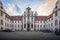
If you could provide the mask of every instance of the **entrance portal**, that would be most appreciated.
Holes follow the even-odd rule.
[[[27,24],[27,31],[30,31],[30,24]]]

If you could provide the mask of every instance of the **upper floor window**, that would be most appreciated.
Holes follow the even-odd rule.
[[[42,24],[42,21],[41,22]]]
[[[46,26],[47,28],[47,25]]]
[[[53,23],[51,23],[51,28],[53,25]]]
[[[46,21],[50,21],[50,17],[49,19]]]
[[[5,25],[6,27],[6,22]]]
[[[19,23],[18,26],[19,28]]]
[[[3,25],[3,20],[1,20],[1,25]]]
[[[57,10],[55,13],[55,17],[58,16]]]
[[[50,23],[49,26],[50,28]]]
[[[45,29],[45,24],[44,27]]]
[[[9,27],[9,24],[7,24],[7,27]]]
[[[3,12],[1,11],[0,10],[0,15],[3,16]]]
[[[15,26],[16,28],[16,23]]]
[[[44,22],[45,24],[45,21]]]
[[[55,20],[55,26],[57,26],[57,20]]]
[[[56,10],[57,8],[57,4],[55,8]]]
[[[11,28],[11,23],[10,26]]]
[[[14,27],[13,23],[12,25],[12,29]]]
[[[3,9],[2,5],[1,8],[2,9]]]
[[[6,21],[6,16],[5,19]]]
[[[18,22],[19,24],[19,21]]]
[[[50,19],[53,20],[53,17]]]
[[[16,24],[16,21],[15,22]]]
[[[59,24],[60,26],[60,22],[59,20]]]
[[[42,25],[39,26],[42,27]]]

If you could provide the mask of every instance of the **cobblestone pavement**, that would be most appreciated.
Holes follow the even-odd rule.
[[[59,35],[55,35],[53,32],[0,32],[0,39],[3,40],[3,39],[5,40],[9,39],[7,40],[60,40],[60,36]]]

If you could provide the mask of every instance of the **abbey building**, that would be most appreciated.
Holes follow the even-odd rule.
[[[60,3],[57,2],[56,6],[52,13],[48,16],[38,16],[38,13],[37,12],[33,12],[30,7],[27,7],[26,10],[25,10],[23,15],[21,16],[11,16],[6,13],[3,7],[3,5],[1,1],[0,4],[0,31],[3,30],[8,29],[16,31],[35,31],[46,30],[47,29],[53,31],[56,29],[54,28],[58,28],[59,30],[60,26],[60,5],[59,7]],[[58,0],[58,1],[59,1],[60,0]]]

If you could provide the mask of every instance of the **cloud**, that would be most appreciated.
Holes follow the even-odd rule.
[[[13,0],[13,2],[11,3],[6,3],[8,4],[5,8],[6,12],[10,15],[22,15],[27,7],[28,7],[28,4],[30,4],[30,6],[32,9],[32,11],[37,11],[38,13],[38,15],[45,15],[46,16],[52,13],[53,9],[55,6],[56,0],[28,0],[30,1],[26,0]]]
[[[13,6],[12,8],[10,4],[8,4],[7,8],[6,6],[6,11],[13,12]]]
[[[13,4],[8,4],[6,8],[5,7],[6,12],[10,15],[20,15],[20,9],[17,4],[11,3]]]
[[[52,13],[53,10],[55,6],[56,1],[54,0],[46,0],[46,2],[44,4],[40,5],[37,6],[37,11],[39,15],[43,15],[47,16]]]
[[[15,11],[20,12],[20,7],[19,9],[18,5],[15,4],[15,9],[13,10],[17,10]]]

